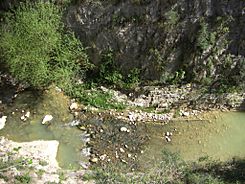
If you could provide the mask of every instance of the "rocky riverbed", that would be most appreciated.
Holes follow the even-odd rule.
[[[127,94],[102,87],[99,90],[112,93],[115,101],[126,104],[126,109],[122,110],[109,110],[99,109],[89,106],[85,106],[74,99],[70,100],[62,94],[62,90],[56,87],[51,88],[52,94],[57,97],[56,93],[61,94],[62,98],[66,98],[65,105],[57,99],[55,103],[59,106],[58,111],[54,113],[49,110],[40,117],[40,126],[47,126],[48,129],[52,129],[52,118],[56,119],[62,114],[69,113],[60,121],[68,122],[69,117],[74,117],[74,121],[64,124],[66,126],[76,126],[82,133],[82,139],[86,146],[80,148],[82,154],[89,157],[90,163],[102,166],[112,163],[124,164],[133,171],[140,168],[140,161],[144,154],[146,147],[154,135],[151,132],[148,125],[152,123],[162,126],[167,125],[178,119],[186,121],[192,120],[202,121],[200,114],[208,111],[217,110],[225,111],[236,110],[240,110],[244,109],[244,105],[245,93],[220,94],[204,93],[196,86],[191,84],[187,84],[180,87],[176,86],[160,87],[149,87],[147,86],[137,89],[133,92]],[[30,108],[30,104],[24,103],[24,108],[18,106],[18,110],[14,109],[5,123],[9,123],[12,116],[16,117],[24,124],[29,121],[29,116],[38,116],[33,112],[41,113],[36,109],[44,109],[48,106],[52,106],[51,102],[43,103],[46,105],[37,105],[44,100],[37,95],[37,100],[30,102],[38,107],[34,110]],[[19,94],[24,88],[16,84],[13,89],[8,98],[2,98],[0,106],[1,116],[4,117],[6,112],[10,110],[8,104],[14,103],[18,98]],[[175,136],[175,131],[179,132],[177,126],[171,129],[161,130],[161,141],[168,143],[173,144],[172,140]],[[68,175],[70,174],[76,178],[80,178],[84,172],[82,169],[79,173],[72,171],[63,171]],[[47,124],[42,125],[42,119],[47,116],[52,117]],[[88,169],[89,164],[82,162],[80,164],[83,168]],[[53,178],[57,177],[57,172]],[[56,128],[51,131],[56,131]],[[1,152],[6,153],[6,151]]]

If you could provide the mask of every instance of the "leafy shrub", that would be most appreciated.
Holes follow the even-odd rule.
[[[122,77],[122,75],[117,68],[117,67],[114,60],[114,55],[113,50],[109,49],[109,50],[104,52],[102,55],[101,63],[100,66],[100,70],[99,74],[100,80],[101,80],[105,83],[112,85],[117,85],[122,86],[123,75]]]
[[[124,89],[131,89],[135,87],[139,84],[140,80],[139,78],[140,74],[140,70],[137,68],[130,69],[127,75],[122,73],[118,67],[115,62],[115,55],[114,50],[110,49],[105,51],[101,53],[101,59],[100,63],[97,67],[97,71],[95,70],[92,71],[91,79],[93,84],[97,84],[101,85],[101,84],[110,86],[115,88]]]
[[[53,82],[57,82],[63,85],[70,84],[70,80],[77,74],[79,68],[79,64],[86,65],[87,61],[87,57],[81,44],[72,33],[66,32],[64,30],[64,26],[61,19],[62,17],[62,12],[60,7],[48,1],[41,1],[21,3],[13,12],[15,13],[7,13],[5,20],[1,28],[0,48],[6,65],[12,75],[18,79],[26,82],[32,86],[38,88],[46,87]]]

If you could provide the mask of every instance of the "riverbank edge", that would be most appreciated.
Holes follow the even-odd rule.
[[[113,101],[124,104],[126,108],[122,110],[112,109],[104,109],[98,108],[88,105],[86,106],[82,104],[76,105],[77,108],[71,109],[75,117],[81,119],[86,119],[86,112],[90,117],[89,113],[101,119],[101,118],[109,116],[121,120],[129,122],[152,122],[165,123],[176,118],[183,117],[196,116],[200,114],[212,111],[245,111],[245,92],[224,93],[220,94],[203,92],[202,87],[190,84],[180,86],[174,85],[165,87],[153,86],[146,86],[126,95],[121,92],[101,86],[99,90],[112,94]],[[72,98],[71,105],[77,100]]]

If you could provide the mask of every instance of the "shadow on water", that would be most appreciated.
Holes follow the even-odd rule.
[[[238,110],[243,111],[245,111],[245,99],[244,99]]]

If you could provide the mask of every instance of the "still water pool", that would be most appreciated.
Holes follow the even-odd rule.
[[[216,159],[222,161],[226,161],[231,159],[234,157],[245,158],[245,112],[211,112],[198,117],[191,120],[184,119],[176,120],[171,122],[166,125],[153,124],[147,125],[147,129],[148,133],[151,137],[147,144],[144,154],[140,157],[141,163],[147,163],[146,160],[150,162],[154,159],[160,158],[161,152],[164,149],[168,150],[172,152],[178,152],[183,159],[187,161],[193,161],[198,159],[198,158],[207,156],[213,159]],[[164,135],[166,132],[170,132],[174,134],[170,137],[172,142],[167,142]]]

